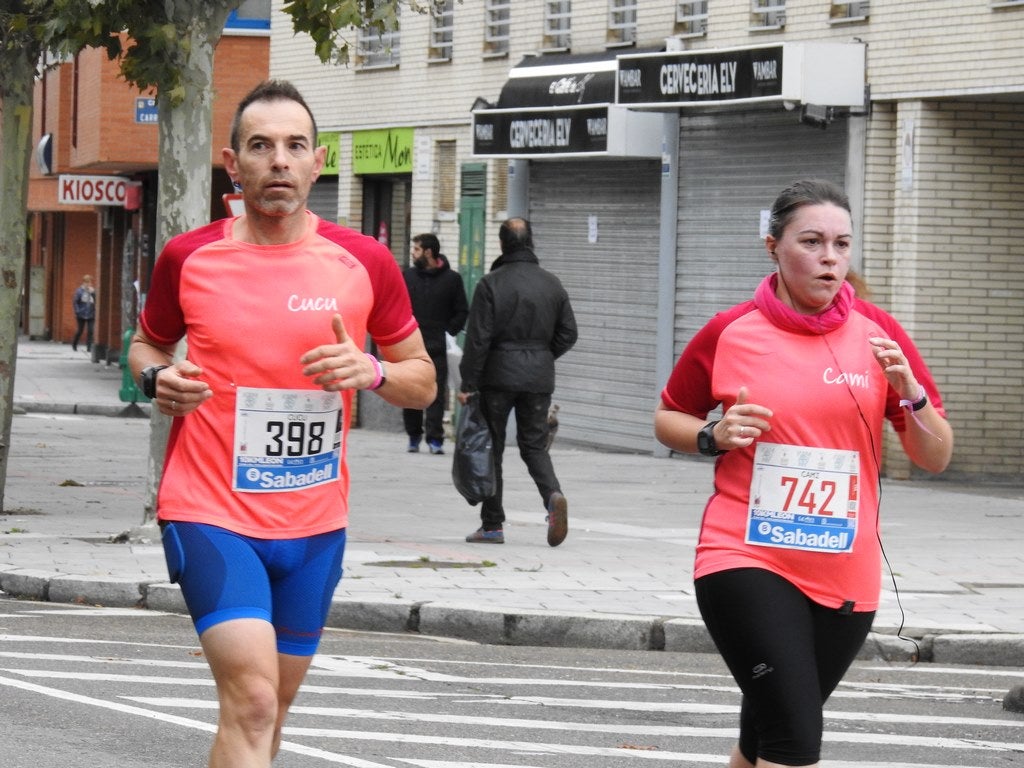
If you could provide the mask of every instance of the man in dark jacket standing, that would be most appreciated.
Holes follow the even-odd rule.
[[[472,299],[462,362],[460,403],[477,391],[492,434],[496,476],[496,495],[482,502],[480,528],[466,537],[467,542],[504,543],[503,524],[505,517],[502,501],[502,460],[509,414],[515,410],[517,441],[520,453],[536,485],[548,514],[548,545],[559,546],[568,533],[567,505],[547,449],[548,416],[555,379],[555,360],[573,347],[577,339],[577,326],[568,295],[558,278],[540,267],[533,249],[532,229],[524,218],[510,218],[499,229],[501,255],[477,285]]]
[[[410,297],[414,315],[419,325],[427,351],[434,363],[437,376],[437,397],[426,410],[403,409],[403,423],[409,438],[408,452],[418,452],[424,433],[431,454],[443,454],[444,429],[443,420],[447,397],[447,381],[448,377],[446,333],[454,336],[462,330],[468,314],[468,306],[462,277],[452,269],[446,257],[441,253],[438,239],[434,234],[426,233],[413,237],[411,253],[413,264],[403,272]]]

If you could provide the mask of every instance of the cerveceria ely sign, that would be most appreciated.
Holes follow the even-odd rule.
[[[62,175],[58,179],[58,203],[65,204],[108,206],[124,206],[126,193],[130,180],[123,177],[107,175]]]
[[[779,45],[735,50],[626,55],[618,57],[617,104],[648,105],[751,101],[783,96],[783,58],[784,46]]]

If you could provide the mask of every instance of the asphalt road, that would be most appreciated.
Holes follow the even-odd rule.
[[[329,631],[288,723],[277,768],[339,764],[361,768],[640,768],[647,765],[721,766],[734,738],[739,695],[716,655],[493,646],[429,637]],[[188,618],[160,612],[0,600],[0,763],[7,768],[177,768],[203,765],[216,718],[215,692]],[[1024,681],[1020,670],[858,662],[828,705],[824,766],[840,768],[923,768],[927,766],[990,768],[1024,764],[1024,717],[1002,710],[1004,692]]]

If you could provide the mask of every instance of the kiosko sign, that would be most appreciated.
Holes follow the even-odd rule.
[[[95,176],[85,175],[62,175],[58,179],[58,203],[64,204],[108,206],[124,206],[129,180],[120,176],[100,175]]]

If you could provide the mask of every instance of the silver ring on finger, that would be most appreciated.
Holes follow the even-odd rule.
[[[740,438],[744,438],[746,434],[746,427],[741,425],[740,430]]]
[[[171,400],[171,406],[172,410],[177,410],[178,406],[178,404],[176,400]]]

